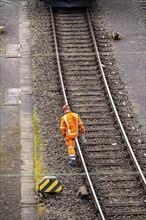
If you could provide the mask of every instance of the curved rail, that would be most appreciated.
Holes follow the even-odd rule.
[[[103,69],[97,46],[94,34],[92,24],[90,19],[89,10],[87,9],[88,20],[93,41],[96,53],[97,58],[102,75],[105,86],[110,100],[110,102],[114,111],[116,117],[119,125],[122,132],[122,134],[128,147],[128,149],[131,155],[132,159],[133,160],[136,167],[139,173],[139,174],[144,186],[145,191],[146,189],[146,180],[141,169],[139,164],[136,158],[129,141],[119,116],[114,102],[108,85]]]
[[[51,8],[50,7],[51,15],[52,23],[54,39],[55,45],[56,55],[58,67],[59,74],[62,90],[62,91],[64,98],[65,104],[68,104],[67,97],[65,91],[65,89],[62,75],[61,70],[59,57],[58,50],[57,42],[56,37],[56,33],[54,23],[53,13]],[[105,218],[100,205],[93,187],[92,182],[89,175],[84,159],[81,151],[79,143],[77,138],[76,137],[76,142],[79,153],[83,164],[88,181],[91,188],[92,193],[97,207],[100,214],[102,220],[105,220]]]

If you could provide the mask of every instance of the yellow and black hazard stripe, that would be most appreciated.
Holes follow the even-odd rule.
[[[57,193],[61,191],[62,189],[62,185],[60,181],[56,178],[49,178],[47,177],[45,178],[40,182],[39,187],[39,191],[42,193]]]

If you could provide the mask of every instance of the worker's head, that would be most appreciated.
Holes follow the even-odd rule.
[[[66,105],[64,105],[63,108],[63,110],[65,114],[69,112],[70,112],[70,106]]]

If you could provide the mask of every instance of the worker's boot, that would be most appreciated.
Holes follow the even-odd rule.
[[[76,155],[72,155],[74,156],[69,156],[69,164],[72,166],[76,165]]]

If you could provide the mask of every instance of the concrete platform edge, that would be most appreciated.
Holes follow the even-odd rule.
[[[34,157],[33,134],[33,126],[32,115],[33,117],[32,110],[32,84],[31,65],[30,36],[30,32],[28,16],[28,2],[23,0],[20,4],[19,15],[19,30],[20,52],[20,82],[21,100],[20,113],[21,141],[21,162],[22,160],[21,167],[21,220],[32,220],[37,219],[37,214],[36,207],[37,202],[35,198],[34,185],[35,187],[34,178]],[[29,171],[32,175],[28,176]],[[29,147],[27,147],[28,143],[29,138]],[[25,154],[28,155],[30,156],[25,156]],[[26,177],[25,175],[26,172]]]

